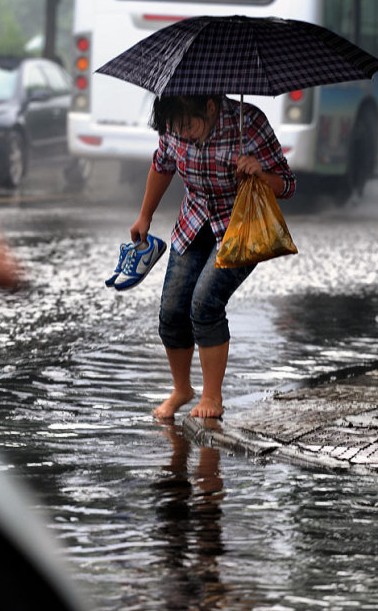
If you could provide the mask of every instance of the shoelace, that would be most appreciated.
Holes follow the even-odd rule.
[[[122,266],[125,256],[126,252],[129,248],[129,245],[123,242],[120,246],[120,252],[118,262],[116,267],[114,271],[116,273],[120,273],[122,270]]]
[[[126,274],[129,274],[132,270],[136,255],[135,245],[133,243],[128,249],[128,251],[124,259],[122,267],[122,272]]]
[[[121,243],[120,248],[120,252],[118,261],[117,265],[115,269],[115,273],[119,273],[125,269],[125,265],[131,252],[133,252],[135,257],[135,247],[137,247],[140,242],[135,243],[129,242],[131,243]]]

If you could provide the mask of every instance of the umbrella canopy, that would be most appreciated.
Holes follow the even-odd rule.
[[[336,34],[320,26],[301,21],[272,18],[249,18],[242,16],[220,17],[203,16],[183,20],[157,31],[99,68],[97,72],[113,76],[137,85],[159,95],[248,94],[273,96],[299,89],[325,84],[370,78],[378,71],[378,59]]]

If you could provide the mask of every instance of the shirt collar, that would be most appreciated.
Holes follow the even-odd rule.
[[[239,121],[239,106],[237,102],[229,99],[225,96],[222,97],[219,115],[217,121],[215,125],[209,134],[207,140],[210,140],[215,137],[223,136],[227,132],[236,128],[238,131]]]

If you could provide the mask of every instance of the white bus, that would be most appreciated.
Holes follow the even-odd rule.
[[[157,135],[147,126],[153,99],[153,94],[115,78],[95,73],[96,69],[155,30],[187,17],[209,14],[215,16],[240,14],[257,17],[273,16],[307,21],[326,26],[351,40],[374,55],[378,54],[378,2],[374,0],[236,0],[235,4],[229,1],[187,0],[75,0],[74,21],[74,56],[73,75],[75,90],[68,125],[69,147],[74,156],[103,159],[110,158],[123,160],[150,159],[157,142]],[[354,190],[361,193],[365,183],[376,169],[378,130],[378,74],[376,79],[352,82],[292,92],[275,98],[246,96],[246,101],[251,101],[265,112],[276,133],[291,167],[308,184],[315,184],[317,189],[325,185],[338,185],[342,201]]]

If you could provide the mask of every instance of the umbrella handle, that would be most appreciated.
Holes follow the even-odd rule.
[[[243,153],[243,141],[242,137],[243,131],[243,125],[244,119],[243,104],[244,96],[242,93],[240,96],[240,108],[239,125],[239,129],[240,133],[239,138],[239,158]]]

